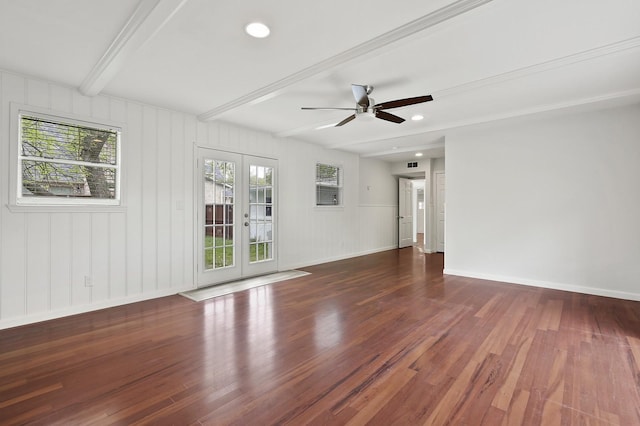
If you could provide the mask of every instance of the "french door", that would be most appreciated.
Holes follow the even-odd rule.
[[[276,189],[277,179],[277,160],[244,155],[203,148],[198,148],[197,163],[198,180],[197,187],[197,286],[205,286],[256,275],[277,271],[276,223],[277,207]]]

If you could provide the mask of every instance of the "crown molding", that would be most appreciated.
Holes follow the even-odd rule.
[[[94,96],[101,92],[104,88],[124,65],[127,59],[153,37],[174,15],[188,0],[141,0],[131,16],[104,54],[85,78],[78,90],[86,96]]]
[[[459,0],[453,3],[408,23],[331,57],[299,71],[275,82],[203,113],[198,116],[199,120],[206,121],[215,119],[224,113],[247,104],[255,104],[272,97],[285,88],[299,82],[382,48],[458,16],[492,1],[493,0]]]

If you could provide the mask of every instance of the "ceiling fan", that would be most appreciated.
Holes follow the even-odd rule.
[[[369,115],[377,118],[396,123],[403,123],[405,119],[389,113],[384,110],[432,101],[433,99],[431,95],[400,99],[376,104],[373,98],[368,97],[374,88],[373,86],[352,84],[352,90],[356,103],[356,108],[324,107],[302,107],[301,110],[351,110],[356,112],[335,125],[335,127],[341,126],[351,121],[361,114]]]

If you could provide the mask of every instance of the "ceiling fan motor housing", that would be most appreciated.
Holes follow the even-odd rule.
[[[374,109],[375,101],[373,98],[369,97],[368,96],[369,104],[367,107],[357,104],[356,105],[356,113],[358,114],[371,113],[375,113]]]

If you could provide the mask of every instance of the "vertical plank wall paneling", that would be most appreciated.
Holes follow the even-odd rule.
[[[192,256],[186,253],[192,250],[192,222],[186,218],[194,210],[187,204],[192,202],[192,149],[194,130],[185,128],[187,121],[184,114],[107,96],[85,97],[75,89],[0,70],[1,145],[0,207],[0,328],[28,322],[176,292],[192,287]],[[97,121],[106,120],[119,123],[123,126],[122,155],[123,162],[122,179],[123,208],[119,211],[34,211],[9,210],[9,185],[10,151],[10,103],[49,109],[52,113],[69,114]],[[188,123],[193,129],[197,125],[194,118]],[[87,277],[91,286],[84,285]]]
[[[157,213],[157,220],[155,233],[157,237],[157,289],[164,289],[169,288],[171,284],[172,269],[171,254],[171,233],[172,213],[175,208],[171,203],[171,181],[173,176],[173,172],[171,168],[171,139],[171,117],[169,112],[165,110],[158,110],[157,117],[157,134],[155,138],[157,142],[156,181]]]
[[[380,230],[388,221],[388,206],[361,206],[359,187],[359,157],[290,139],[278,139],[271,135],[218,122],[204,123],[192,115],[107,96],[85,97],[75,89],[0,70],[0,167],[0,328],[176,293],[194,286],[195,274],[194,147],[198,145],[245,154],[275,158],[279,165],[279,269],[304,266],[391,248],[388,236],[393,230]],[[53,113],[67,113],[98,121],[102,119],[122,124],[122,192],[123,208],[116,211],[83,210],[48,211],[9,209],[10,144],[18,142],[10,140],[11,102],[48,109]],[[345,173],[345,205],[339,208],[325,209],[315,207],[315,165],[317,161],[343,165]],[[382,162],[366,162],[371,174],[385,176],[380,179],[394,180]],[[396,193],[386,190],[385,198],[393,199]],[[379,228],[363,230],[363,226]],[[87,277],[92,285],[84,285]]]
[[[5,207],[9,200],[8,172],[9,168],[9,135],[10,123],[9,102],[13,101],[22,103],[26,102],[26,83],[25,79],[17,75],[5,73],[2,77],[2,144],[2,167],[2,182],[0,186],[2,193],[2,213],[0,226],[2,231],[0,278],[1,287],[0,300],[0,312],[3,318],[19,317],[27,314],[26,304],[27,296],[26,278],[25,219],[25,214],[11,214]]]
[[[142,211],[142,293],[154,292],[157,288],[157,239],[157,219],[158,215],[157,206],[157,162],[158,158],[157,143],[157,112],[154,107],[143,105],[142,132],[142,162],[141,166],[142,174],[142,189],[141,193]]]
[[[122,195],[126,208],[126,221],[125,225],[126,237],[127,296],[143,294],[142,267],[142,225],[143,221],[142,212],[142,166],[143,160],[142,133],[142,106],[135,103],[127,103],[126,108],[127,126],[125,135],[123,135],[122,142],[123,165],[124,167],[122,179],[126,182]]]
[[[26,259],[26,292],[28,296],[27,301],[27,314],[35,313],[50,310],[50,272],[51,268],[50,247],[51,243],[50,224],[50,218],[48,214],[42,213],[28,213],[26,216],[26,227],[25,231],[26,243],[26,251],[28,255]]]
[[[184,186],[184,173],[181,173],[180,166],[184,164],[184,147],[182,144],[173,142],[178,138],[183,137],[185,132],[184,127],[184,119],[183,115],[171,112],[170,119],[169,149],[170,155],[168,168],[171,172],[171,177],[170,181],[171,189],[170,198],[168,202],[171,212],[171,222],[168,228],[169,244],[170,250],[169,257],[174,260],[171,264],[171,272],[169,278],[169,282],[171,287],[183,282],[185,265],[184,262],[184,241],[182,234],[179,230],[184,228],[185,224],[184,219],[184,192],[186,188]]]
[[[71,232],[72,236],[71,261],[71,298],[72,306],[79,306],[86,305],[92,302],[92,287],[86,287],[84,283],[85,277],[92,277],[92,259],[91,244],[92,234],[91,213],[71,213],[71,219],[72,227]],[[95,277],[92,278],[95,282]]]
[[[184,140],[183,149],[184,155],[183,160],[183,164],[177,164],[177,171],[182,165],[183,186],[183,190],[178,192],[178,196],[184,200],[183,207],[184,229],[187,232],[182,232],[183,248],[183,259],[177,259],[177,261],[182,260],[182,264],[184,277],[182,281],[185,283],[195,283],[194,252],[194,233],[195,226],[194,217],[195,215],[193,181],[194,181],[194,144],[197,140],[196,136],[197,120],[195,116],[189,115],[182,115],[184,123],[184,132],[182,140]],[[176,141],[180,140],[180,135],[175,133]],[[176,177],[178,173],[176,170]]]
[[[108,300],[110,297],[110,286],[111,282],[109,274],[110,270],[109,266],[110,260],[110,235],[116,232],[122,232],[117,230],[111,230],[109,217],[113,214],[107,213],[97,213],[91,213],[91,229],[90,234],[91,250],[91,275],[92,283],[91,292],[92,300]]]
[[[51,235],[51,247],[50,251],[51,257],[50,264],[51,310],[55,311],[69,308],[72,304],[72,230],[73,226],[71,214],[66,213],[55,213],[51,215],[50,229]]]

